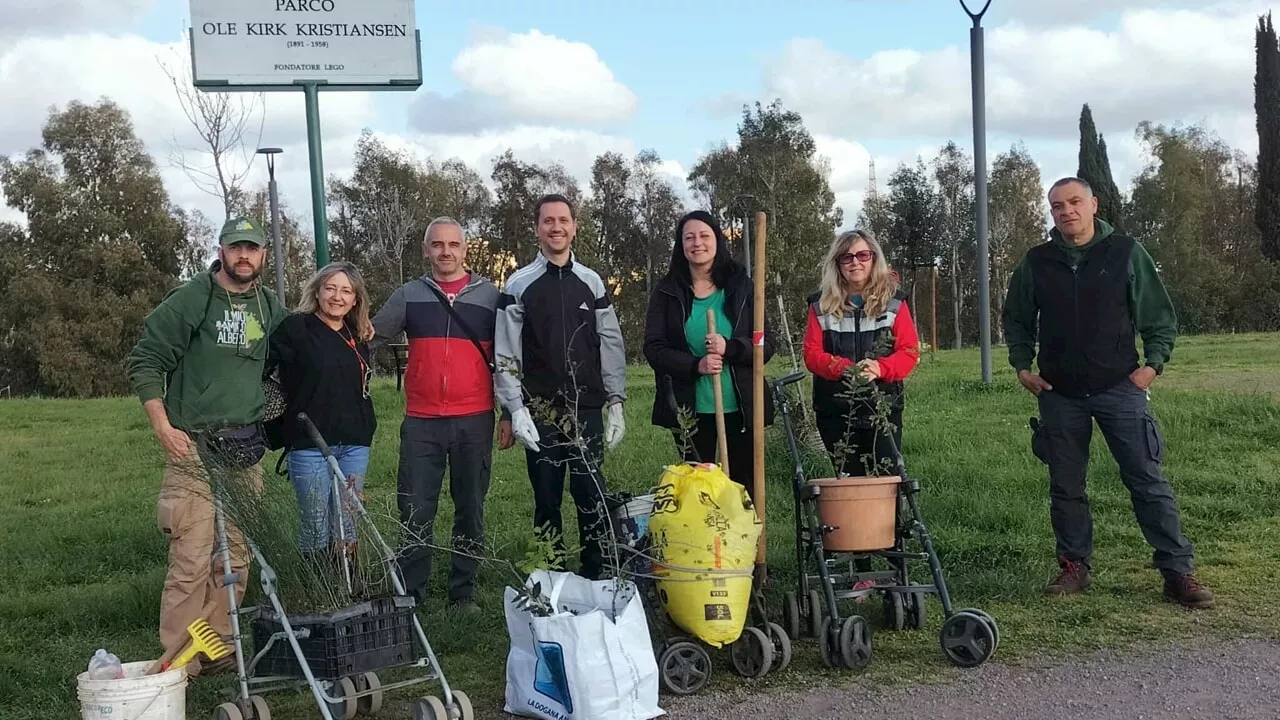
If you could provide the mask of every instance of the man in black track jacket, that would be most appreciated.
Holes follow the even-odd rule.
[[[599,471],[604,447],[615,448],[624,435],[623,404],[625,397],[625,352],[620,326],[606,286],[596,272],[576,262],[571,249],[577,226],[571,202],[561,194],[542,197],[535,208],[540,255],[508,278],[498,303],[496,326],[496,390],[500,403],[511,413],[513,434],[526,448],[527,465],[535,500],[534,526],[539,532],[554,531],[558,540],[562,534],[561,505],[566,465],[569,471],[570,492],[576,504],[581,547],[581,576],[597,580],[603,569],[603,509],[604,479]],[[551,420],[548,413],[573,418],[586,447],[576,446]]]

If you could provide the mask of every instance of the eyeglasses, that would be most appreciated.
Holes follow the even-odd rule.
[[[837,257],[838,264],[846,266],[852,264],[855,260],[864,264],[871,262],[874,258],[874,253],[869,250],[862,250],[855,253],[846,252]]]

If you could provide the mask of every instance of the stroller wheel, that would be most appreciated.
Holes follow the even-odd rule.
[[[998,626],[992,617],[987,613],[979,609],[970,608],[958,611],[975,615],[982,619],[990,627],[993,637],[992,656],[998,648],[1000,636]]]
[[[789,591],[784,594],[784,607],[783,617],[786,623],[786,629],[787,635],[791,638],[799,638],[801,634],[801,617],[799,603],[795,592]]]
[[[451,694],[453,699],[453,707],[449,709],[448,716],[452,720],[474,720],[474,710],[468,696],[460,690],[451,690]]]
[[[332,683],[328,692],[332,697],[342,698],[338,703],[329,703],[329,711],[335,720],[353,720],[358,710],[358,700],[355,696],[357,691],[354,681],[349,677],[342,677],[339,681]]]
[[[780,625],[770,622],[768,626],[768,634],[773,646],[774,660],[771,671],[778,672],[785,670],[790,664],[792,656],[792,645],[789,635]]]
[[[906,623],[908,628],[917,630],[922,629],[925,625],[927,616],[926,611],[926,596],[925,592],[913,591],[906,596],[906,602],[907,618]]]
[[[808,594],[808,605],[807,610],[809,622],[809,630],[813,638],[822,638],[822,624],[826,614],[823,609],[822,596],[817,590],[811,590]]]
[[[731,662],[738,673],[747,679],[757,679],[767,674],[771,668],[774,658],[773,643],[765,633],[756,627],[749,626],[744,628],[740,636],[730,647]]]
[[[442,701],[434,696],[428,696],[418,700],[413,704],[412,711],[412,716],[413,720],[450,720],[448,714]]]
[[[955,613],[943,623],[940,640],[943,651],[952,663],[961,667],[974,667],[981,664],[991,657],[995,648],[995,637],[991,626],[980,616],[967,612]]]
[[[680,640],[668,645],[659,658],[660,679],[664,688],[677,695],[688,695],[696,693],[702,689],[709,679],[711,672],[711,658],[702,646],[687,640]]]
[[[235,703],[229,702],[220,705],[215,708],[214,715],[214,720],[245,720],[238,706]]]
[[[855,615],[845,618],[840,630],[839,641],[840,655],[845,667],[851,670],[860,670],[870,663],[873,653],[872,648],[870,627],[863,617]]]
[[[253,715],[252,720],[271,720],[271,714],[265,699],[256,695],[249,698],[251,706],[253,710]]]
[[[902,631],[907,625],[907,614],[903,594],[891,591],[884,593],[884,615],[886,628],[895,631]]]
[[[831,629],[831,621],[829,617],[822,617],[819,622],[819,629],[816,635],[818,641],[821,660],[825,668],[835,668],[840,656],[838,649],[838,633],[833,633]]]
[[[381,710],[384,700],[384,694],[381,689],[380,680],[374,672],[365,672],[355,677],[356,688],[360,692],[372,691],[370,695],[363,696],[358,701],[358,708],[360,712],[367,714],[376,714]]]

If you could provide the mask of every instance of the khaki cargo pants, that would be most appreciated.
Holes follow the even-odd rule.
[[[168,567],[161,602],[159,638],[164,647],[185,646],[189,639],[188,624],[199,618],[205,618],[213,630],[226,639],[231,633],[228,593],[223,583],[224,570],[221,557],[215,554],[217,549],[215,518],[208,477],[200,460],[194,456],[189,460],[166,463],[157,510],[158,527],[169,542]],[[228,519],[227,530],[232,572],[240,574],[241,582],[235,586],[237,605],[243,597],[251,558],[241,535]],[[244,471],[257,488],[261,489],[262,471],[260,464]],[[187,666],[189,677],[200,673],[199,656]]]

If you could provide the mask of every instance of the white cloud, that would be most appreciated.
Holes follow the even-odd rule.
[[[6,109],[6,121],[0,125],[0,155],[16,156],[41,143],[40,133],[51,107],[65,108],[72,99],[90,103],[107,96],[129,112],[137,132],[156,161],[172,200],[181,207],[198,208],[217,223],[222,215],[220,200],[202,191],[183,171],[170,165],[169,156],[175,147],[199,148],[199,141],[188,124],[161,62],[173,72],[186,72],[187,53],[184,42],[156,43],[134,35],[110,36],[96,33],[69,35],[56,38],[28,37],[0,52],[0,96]],[[588,130],[540,125],[521,124],[501,130],[469,134],[377,134],[392,147],[408,148],[439,161],[456,156],[473,167],[488,182],[493,159],[510,147],[523,161],[541,163],[560,162],[588,191],[591,164],[598,154],[613,150],[630,157],[639,150],[629,138]],[[305,227],[311,227],[310,181],[303,101],[301,93],[267,93],[265,119],[259,140],[256,126],[248,141],[250,154],[254,144],[284,148],[276,163],[281,197]],[[363,128],[378,126],[373,93],[323,93],[320,98],[325,178],[350,175],[355,145]],[[244,186],[251,189],[266,185],[266,163],[255,162]],[[669,160],[664,166],[683,191],[683,167]],[[576,63],[574,44],[539,35],[537,43],[570,45],[567,57]],[[208,155],[190,150],[187,160],[207,163]],[[4,208],[0,219],[20,219],[20,213]],[[242,169],[251,156],[237,159],[235,169]]]
[[[1204,0],[1073,0],[1069,2],[1052,2],[1048,0],[984,0],[960,0],[968,11],[975,13],[982,11],[985,5],[989,5],[983,17],[983,25],[987,27],[1010,21],[1031,25],[1044,26],[1088,23],[1108,14],[1147,8],[1178,9],[1200,9],[1211,3]],[[849,0],[866,4],[878,4],[887,8],[907,10],[930,2],[946,6],[946,11],[954,13],[958,23],[964,21],[963,9],[952,0],[946,0],[940,3],[936,0]]]
[[[438,159],[457,157],[479,171],[488,180],[494,159],[510,148],[521,161],[543,165],[558,162],[578,180],[584,191],[588,190],[592,163],[599,154],[614,150],[625,156],[634,155],[637,149],[631,139],[589,131],[540,126],[520,126],[508,131],[483,133],[475,135],[418,135],[411,138],[413,143]]]
[[[100,31],[112,28],[127,27],[153,5],[154,0],[0,0],[0,37],[13,37],[41,33],[62,33],[91,28]]]
[[[1199,11],[1136,11],[1125,14],[1114,33],[1075,26],[1035,29],[1009,24],[989,30],[986,46],[986,104],[989,130],[1027,137],[1066,137],[1076,132],[1076,116],[1082,103],[1089,102],[1101,129],[1132,128],[1139,120],[1190,116],[1249,108],[1252,96],[1254,11],[1236,9]],[[959,136],[969,129],[971,106],[968,48],[954,46],[931,52],[892,49],[859,60],[830,49],[818,40],[795,39],[765,73],[765,91],[801,113],[815,131],[855,137]]]
[[[466,48],[454,59],[453,72],[468,86],[480,92],[503,99],[516,111],[529,119],[602,121],[629,117],[635,110],[638,103],[635,94],[614,78],[613,74],[590,45],[543,34],[536,29],[524,34],[512,34],[499,41],[485,41]]]
[[[1253,29],[1264,8],[1259,2],[1230,2],[1192,11],[1176,0],[1107,3],[1107,8],[1125,11],[1113,32],[1076,25],[1046,25],[1053,21],[1087,21],[1104,10],[1101,0],[1054,6],[1071,10],[1051,10],[1038,0],[1024,0],[997,17],[995,2],[986,24],[1011,15],[1025,21],[1036,17],[1044,23],[1008,22],[988,29],[986,39],[987,167],[1015,141],[1024,138],[1046,181],[1076,172],[1079,108],[1087,101],[1107,142],[1116,183],[1125,189],[1146,162],[1133,130],[1143,119],[1165,124],[1203,123],[1247,156],[1257,153],[1253,113]],[[845,211],[845,226],[854,222],[866,187],[868,148],[877,155],[877,173],[882,193],[896,164],[915,161],[916,152],[898,152],[904,141],[917,145],[927,161],[948,137],[972,154],[971,97],[967,43],[928,52],[898,48],[855,59],[812,39],[795,39],[764,71],[764,96],[781,98],[785,106],[800,113],[832,166],[832,188]],[[896,148],[881,159],[879,148]]]
[[[1206,0],[1076,0],[1072,2],[1052,2],[1045,0],[999,0],[993,2],[984,20],[984,24],[1009,18],[1030,24],[1051,25],[1087,22],[1105,14],[1138,9],[1156,8],[1169,9],[1190,9],[1201,8],[1206,5]],[[978,12],[987,0],[964,0],[971,11]]]
[[[417,129],[426,132],[463,134],[485,130],[508,130],[527,123],[552,123],[578,126],[593,125],[630,118],[639,106],[637,96],[616,78],[591,45],[541,33],[536,29],[520,34],[494,30],[482,31],[454,59],[451,70],[466,89],[450,97],[428,91],[415,103],[413,114]]]
[[[24,39],[0,53],[0,94],[7,116],[0,128],[0,154],[14,156],[41,143],[41,129],[52,106],[63,110],[73,99],[91,104],[106,96],[129,112],[137,133],[156,161],[175,204],[199,208],[212,218],[221,218],[221,202],[200,190],[182,171],[169,165],[170,154],[178,147],[197,148],[201,145],[185,117],[162,63],[173,72],[186,72],[186,46],[181,42],[162,44],[131,35],[82,34],[51,38],[33,37]],[[309,183],[303,98],[300,93],[268,93],[265,97],[265,122],[259,122],[247,138],[251,154],[261,126],[260,145],[282,147],[286,151],[276,165],[282,193],[308,218]],[[323,93],[320,98],[325,172],[341,171],[350,163],[352,147],[361,129],[375,118],[372,93]],[[266,183],[265,164],[256,164],[245,186],[253,188]],[[205,163],[209,156],[189,150],[188,162]],[[253,160],[251,155],[236,161]]]

